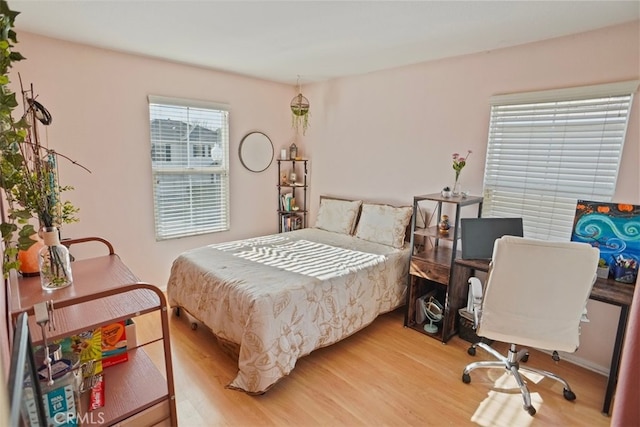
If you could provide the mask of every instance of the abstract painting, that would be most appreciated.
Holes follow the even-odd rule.
[[[571,240],[588,243],[600,250],[600,256],[609,265],[615,265],[616,260],[630,260],[637,270],[637,266],[640,259],[640,206],[636,205],[578,200],[576,210]]]

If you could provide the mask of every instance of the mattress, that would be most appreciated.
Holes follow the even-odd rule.
[[[408,248],[399,249],[344,234],[308,228],[289,232],[206,246],[182,253],[173,263],[167,289],[170,306],[181,307],[206,325],[217,337],[238,345],[238,373],[228,387],[258,394],[264,392],[292,371],[298,359],[316,349],[335,343],[370,324],[379,315],[404,304],[410,253]]]

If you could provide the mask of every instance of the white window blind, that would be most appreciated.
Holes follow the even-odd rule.
[[[482,217],[523,217],[525,237],[549,240],[570,240],[577,199],[609,202],[614,195],[633,95],[638,87],[638,81],[586,87],[496,96],[491,99],[491,111],[484,181],[484,200]]]
[[[229,197],[228,166],[229,153],[228,106],[218,104],[153,96],[149,96],[151,151],[156,239],[160,240],[229,230]]]

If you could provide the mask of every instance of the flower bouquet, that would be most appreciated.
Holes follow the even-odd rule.
[[[456,196],[461,193],[460,188],[459,177],[462,170],[466,165],[468,159],[472,151],[468,149],[466,156],[462,156],[458,153],[452,153],[453,164],[452,166],[455,172],[455,180],[453,190],[453,195]]]

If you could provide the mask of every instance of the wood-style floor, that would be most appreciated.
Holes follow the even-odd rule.
[[[209,330],[203,325],[192,331],[189,317],[170,314],[170,325],[178,417],[180,426],[247,426],[270,425],[323,426],[471,425],[496,426],[609,426],[610,418],[601,414],[606,377],[564,361],[554,363],[548,355],[532,350],[528,365],[558,373],[568,381],[577,396],[574,402],[566,401],[562,395],[562,385],[546,378],[538,384],[528,381],[537,414],[532,418],[522,408],[522,399],[519,391],[502,369],[480,369],[471,373],[471,384],[461,382],[462,371],[466,364],[476,360],[492,360],[484,351],[479,350],[475,358],[467,354],[468,343],[456,336],[446,344],[404,327],[402,310],[398,310],[380,317],[365,329],[343,341],[315,352],[299,360],[294,371],[263,395],[253,396],[224,388],[236,375],[237,365],[217,344]],[[157,330],[157,318],[151,319],[146,315],[137,319],[139,340]],[[152,357],[161,364],[162,352],[151,348]],[[495,345],[502,352],[505,345]]]

